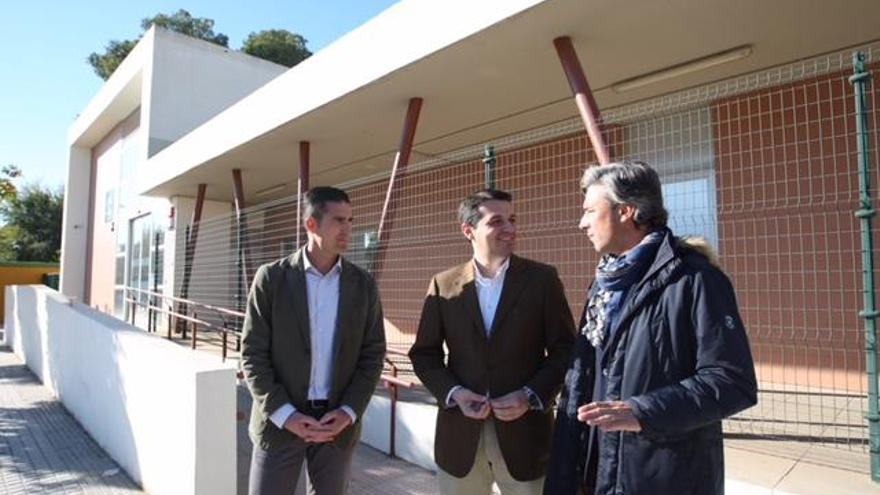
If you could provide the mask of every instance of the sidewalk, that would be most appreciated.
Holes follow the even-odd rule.
[[[83,429],[52,394],[7,346],[0,346],[0,494],[18,495],[48,493],[58,494],[66,493],[137,494],[144,493]],[[437,492],[433,473],[397,459],[391,459],[381,452],[360,444],[353,461],[350,495],[432,495]],[[251,445],[246,432],[246,421],[239,421],[238,472],[238,493],[247,495],[247,481]],[[249,410],[250,396],[244,387],[239,386],[239,404]],[[302,481],[296,495],[305,494]]]
[[[7,346],[1,346],[0,351],[0,493],[14,494],[65,493],[85,493],[122,494],[143,493],[119,467],[88,435],[76,421],[13,353]]]
[[[92,493],[125,494],[143,493],[119,467],[88,435],[76,421],[7,347],[0,345],[0,494],[63,493]],[[727,444],[727,493],[734,495],[769,494],[785,495],[880,494],[880,485],[870,482],[863,456],[818,445],[810,445],[802,451],[792,450],[790,442],[770,439],[728,439]],[[362,443],[357,449],[352,468],[351,495],[434,495],[437,491],[433,473],[398,459],[393,459]],[[238,385],[238,411],[244,412],[238,423],[238,494],[246,494],[251,446],[246,430],[251,398],[245,386]],[[296,495],[305,494],[303,476]]]

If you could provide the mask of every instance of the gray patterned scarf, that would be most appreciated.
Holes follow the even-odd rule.
[[[581,331],[595,348],[604,344],[606,335],[612,327],[619,312],[624,293],[643,277],[653,260],[660,243],[669,230],[665,228],[650,233],[636,246],[623,255],[606,254],[601,258],[596,271],[596,287],[588,302],[584,317],[585,323]]]

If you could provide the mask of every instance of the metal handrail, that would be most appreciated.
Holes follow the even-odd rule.
[[[218,306],[216,306],[200,302],[181,298],[143,289],[131,287],[127,287],[124,289],[131,291],[142,293],[156,297],[159,297],[184,304],[202,307],[208,309],[233,316],[244,318],[245,317],[245,313]]]
[[[385,360],[385,364],[390,367],[391,375],[382,374],[380,378],[385,387],[389,389],[391,397],[390,419],[389,440],[389,456],[396,457],[396,408],[398,400],[399,387],[410,388],[414,387],[414,383],[409,381],[403,380],[397,377],[398,373],[398,366],[390,359],[386,355]],[[386,354],[389,353],[397,355],[399,353],[386,348]]]
[[[174,305],[170,303],[167,309],[148,302],[144,302],[132,297],[125,297],[124,301],[131,306],[131,325],[135,324],[136,314],[135,307],[144,307],[148,313],[147,331],[154,332],[154,314],[163,314],[168,316],[168,339],[172,339],[172,328],[174,328],[174,321],[181,321],[185,322],[182,326],[182,338],[187,339],[187,322],[191,327],[192,332],[191,341],[191,348],[196,349],[198,330],[199,326],[209,330],[217,332],[221,335],[222,341],[221,352],[222,360],[225,361],[228,355],[228,337],[230,333],[236,337],[236,350],[240,350],[241,331],[229,327],[228,316],[244,318],[244,314],[236,311],[199,302],[166,295],[153,291],[129,287],[125,287],[126,292],[141,293],[156,298],[184,304],[194,308],[190,315],[174,310]],[[217,313],[223,323],[222,327],[215,324],[199,318],[195,309],[203,308]]]
[[[135,325],[136,312],[133,307],[142,307],[148,310],[148,331],[153,331],[153,313],[166,314],[168,317],[168,338],[172,339],[172,317],[192,324],[191,348],[196,349],[198,325],[210,330],[216,331],[222,335],[222,361],[226,360],[228,352],[228,334],[236,335],[240,344],[241,331],[228,328],[225,316],[244,317],[244,313],[228,309],[143,289],[126,287],[125,290],[172,302],[210,310],[216,312],[223,322],[221,327],[199,318],[196,312],[192,311],[192,316],[175,311],[173,304],[169,304],[168,309],[146,302],[142,302],[132,297],[125,297],[124,301],[132,306],[131,315],[131,324]],[[386,356],[384,360],[390,370],[390,374],[382,373],[379,378],[391,394],[391,406],[389,438],[389,456],[396,457],[396,412],[400,388],[413,388],[415,383],[398,377],[399,370],[397,364]],[[397,356],[408,356],[404,352],[393,349],[386,349],[386,354]],[[183,338],[186,339],[186,324],[183,324]]]

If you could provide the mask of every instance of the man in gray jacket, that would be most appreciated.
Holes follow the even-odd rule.
[[[256,274],[248,299],[242,337],[242,369],[254,399],[250,424],[250,436],[254,443],[249,486],[251,494],[292,494],[305,459],[311,487],[317,495],[342,495],[347,489],[353,450],[359,438],[361,418],[378,382],[383,365],[385,342],[382,310],[376,285],[371,275],[342,257],[351,236],[352,210],[349,198],[343,190],[327,187],[315,187],[307,193],[303,205],[308,244],[288,257],[260,267]]]

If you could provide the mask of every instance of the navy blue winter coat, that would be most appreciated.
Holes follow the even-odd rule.
[[[593,492],[597,495],[628,494],[723,494],[724,474],[721,420],[757,403],[757,387],[752,357],[729,278],[706,257],[705,252],[667,234],[659,247],[655,259],[641,281],[634,285],[622,306],[618,330],[614,334],[600,366],[595,366],[596,352],[584,335],[579,335],[560,399],[544,495],[569,495]],[[624,400],[630,403],[643,431],[605,433],[598,448],[591,448],[593,429],[577,420],[577,407],[596,400]],[[598,367],[607,378],[605,397],[592,397],[595,371]]]

